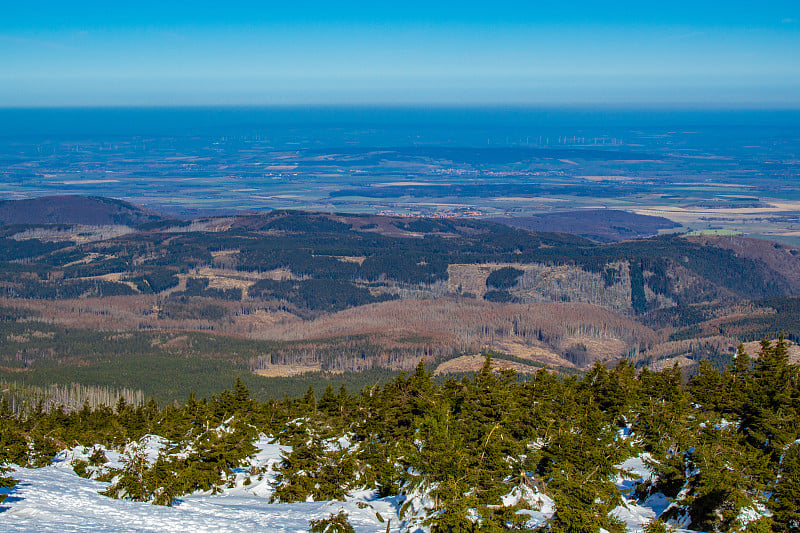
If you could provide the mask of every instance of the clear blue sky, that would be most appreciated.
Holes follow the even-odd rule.
[[[195,2],[33,1],[6,2],[0,13],[0,106],[275,104],[650,104],[800,108],[800,2],[794,1],[572,1],[383,1]]]

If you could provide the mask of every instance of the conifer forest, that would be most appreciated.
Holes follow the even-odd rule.
[[[5,400],[0,415],[0,463],[40,468],[65,448],[84,450],[69,463],[77,475],[107,482],[104,496],[170,506],[196,491],[218,492],[231,485],[257,483],[266,472],[250,462],[259,441],[282,445],[281,459],[272,465],[271,500],[277,502],[344,500],[354,491],[371,490],[377,498],[395,498],[400,526],[412,532],[421,526],[433,532],[541,531],[559,532],[624,531],[624,523],[612,512],[624,503],[659,498],[670,503],[643,528],[646,532],[671,531],[676,526],[698,531],[785,532],[800,529],[800,371],[789,362],[787,343],[782,336],[775,344],[765,339],[753,357],[740,347],[731,363],[720,371],[706,361],[687,382],[678,367],[638,371],[624,359],[612,369],[598,362],[581,376],[558,376],[544,369],[523,377],[510,370],[495,371],[490,353],[479,371],[462,378],[434,379],[423,363],[386,383],[351,392],[343,388],[310,389],[301,397],[255,401],[240,379],[230,389],[207,398],[188,397],[185,402],[160,405],[153,400],[137,405],[120,398],[115,406],[45,409],[42,403],[14,414]],[[312,531],[353,531],[345,512],[308,523]],[[632,459],[640,460],[653,475],[634,483],[617,483],[627,475],[623,466]],[[114,449],[125,451],[116,467],[109,463],[105,454]],[[159,438],[158,452],[147,453],[142,441]],[[1,481],[6,488],[15,486],[14,473],[7,471]],[[546,506],[546,520],[533,520]]]

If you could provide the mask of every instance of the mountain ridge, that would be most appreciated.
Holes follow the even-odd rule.
[[[134,227],[146,223],[166,219],[164,215],[143,208],[122,200],[95,196],[69,195],[58,195],[16,200],[0,200],[0,224],[29,224],[33,225],[54,224],[107,225],[125,225]]]

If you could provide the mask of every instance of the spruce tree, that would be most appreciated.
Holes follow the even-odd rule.
[[[732,364],[728,372],[729,377],[728,382],[728,396],[731,402],[730,411],[740,416],[745,405],[748,390],[751,385],[753,374],[752,361],[749,355],[740,342]]]
[[[594,401],[591,390],[570,380],[564,380],[564,396],[560,399],[558,421],[541,450],[541,458],[536,470],[540,477],[547,480],[547,490],[556,502],[556,513],[549,523],[551,531],[560,532],[597,531],[600,527],[612,532],[624,531],[622,524],[608,514],[622,501],[613,481],[620,472],[615,465],[627,458],[631,449],[624,441],[616,438],[616,432]]]
[[[721,413],[731,404],[728,395],[730,387],[726,386],[725,379],[713,366],[708,360],[704,360],[700,363],[697,374],[690,380],[688,387],[694,401],[699,404],[705,409],[715,411]]]
[[[772,460],[776,462],[785,447],[800,435],[800,422],[793,397],[797,369],[789,365],[788,348],[782,334],[774,347],[766,338],[761,341],[761,352],[755,368],[745,404],[741,427],[746,433],[751,444],[771,455]]]
[[[11,463],[18,463],[25,454],[23,443],[15,418],[9,408],[5,397],[3,397],[3,402],[0,408],[0,489],[11,489],[16,485],[16,481],[10,476],[5,475],[10,469],[5,465]],[[0,504],[6,499],[7,494],[0,494]]]
[[[770,506],[774,514],[774,518],[777,528],[786,531],[800,531],[800,443],[795,443],[786,450],[780,463],[780,475],[772,499]]]
[[[148,489],[145,474],[149,468],[145,448],[138,446],[134,446],[123,459],[124,466],[118,475],[118,480],[101,493],[116,498],[122,498],[137,501],[148,501],[152,493]]]
[[[767,462],[761,452],[741,443],[739,433],[732,427],[718,428],[708,425],[700,430],[698,444],[690,451],[687,469],[691,473],[687,481],[687,490],[682,492],[682,498],[676,503],[688,507],[692,527],[700,530],[717,531],[734,531],[740,526],[738,521],[742,508],[750,506],[755,502],[763,504],[766,500],[765,492],[766,488],[762,481],[765,475],[764,469]]]
[[[309,520],[310,533],[355,533],[355,530],[349,522],[347,513],[342,510],[337,514],[324,519],[314,520]]]
[[[254,409],[254,403],[250,396],[250,393],[242,381],[240,377],[237,377],[235,383],[233,394],[233,402],[232,409],[234,413],[241,415],[247,415]]]
[[[635,436],[641,439],[644,450],[650,453],[653,458],[647,463],[656,475],[654,490],[663,492],[667,497],[675,497],[686,482],[686,454],[696,443],[697,437],[698,421],[692,417],[689,399],[681,384],[682,378],[679,367],[675,366],[656,373],[643,370],[639,377],[641,399],[641,407],[633,425]]]
[[[332,385],[328,384],[317,404],[317,408],[330,416],[337,415],[340,408],[339,400],[335,394]]]
[[[349,490],[359,482],[356,459],[350,450],[326,450],[323,441],[314,433],[308,440],[297,443],[289,453],[284,454],[275,479],[274,491],[270,501],[291,502],[334,500],[343,500]]]

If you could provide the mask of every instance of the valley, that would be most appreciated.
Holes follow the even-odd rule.
[[[310,383],[328,380],[353,388],[412,369],[423,359],[438,376],[473,371],[486,352],[524,376],[545,367],[564,374],[581,373],[598,361],[612,366],[624,359],[637,367],[679,364],[689,373],[705,358],[720,368],[730,362],[738,344],[784,333],[790,343],[800,339],[798,316],[800,288],[800,250],[784,244],[734,236],[667,235],[601,244],[567,233],[535,232],[475,219],[436,219],[285,211],[179,220],[114,200],[72,197],[29,200],[26,211],[41,213],[42,222],[2,226],[0,277],[3,343],[0,352],[0,379],[40,386],[56,383],[127,387],[168,402],[193,392],[208,394],[240,375],[259,398],[301,394]],[[47,212],[60,212],[60,222],[54,223]]]

